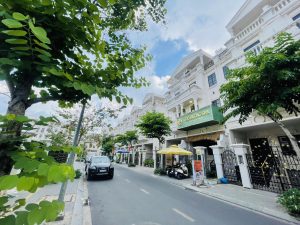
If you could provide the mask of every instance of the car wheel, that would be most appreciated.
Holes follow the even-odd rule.
[[[114,172],[112,172],[109,176],[110,179],[113,179],[114,175]]]

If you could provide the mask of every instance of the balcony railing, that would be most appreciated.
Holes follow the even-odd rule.
[[[186,114],[182,116],[177,119],[177,126],[178,130],[189,130],[193,129],[207,126],[217,124],[221,122],[223,118],[223,114],[220,112],[219,107],[212,105],[208,106],[193,112]]]

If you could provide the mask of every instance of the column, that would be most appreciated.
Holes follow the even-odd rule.
[[[196,150],[196,154],[200,155],[201,157],[202,165],[203,175],[206,180],[206,156],[205,158],[206,151],[206,147],[200,146],[196,146],[198,147],[194,147]]]
[[[138,159],[138,163],[140,167],[141,165],[141,151],[139,149],[138,154],[139,158]]]
[[[179,105],[177,105],[176,108],[176,117],[179,117]]]
[[[219,180],[221,178],[224,177],[223,166],[223,164],[221,155],[224,151],[224,147],[215,145],[216,146],[210,146],[213,150],[214,159],[216,166],[217,176]]]
[[[180,104],[181,110],[181,116],[183,116],[183,104]]]
[[[250,175],[249,173],[247,160],[246,155],[248,153],[249,145],[243,144],[234,144],[230,146],[233,148],[237,158],[237,162],[239,166],[241,177],[242,183],[244,188],[251,188],[253,187],[251,181]]]
[[[157,150],[155,146],[152,151],[153,151],[153,157],[154,165],[154,169],[156,169],[156,157],[157,153],[156,152]]]
[[[198,108],[197,99],[195,98],[193,98],[195,111],[199,109]]]
[[[144,162],[146,158],[146,150],[143,149],[142,154],[142,165],[144,168]]]

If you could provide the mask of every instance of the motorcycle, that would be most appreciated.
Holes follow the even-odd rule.
[[[189,177],[188,170],[188,169],[185,164],[181,164],[179,165],[169,166],[166,168],[166,172],[169,177],[174,177],[178,179],[188,178]]]

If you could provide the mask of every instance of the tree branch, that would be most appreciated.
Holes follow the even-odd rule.
[[[27,108],[34,104],[41,102],[53,101],[58,100],[60,100],[55,97],[51,96],[46,96],[48,97],[42,97],[28,100],[26,106]]]

